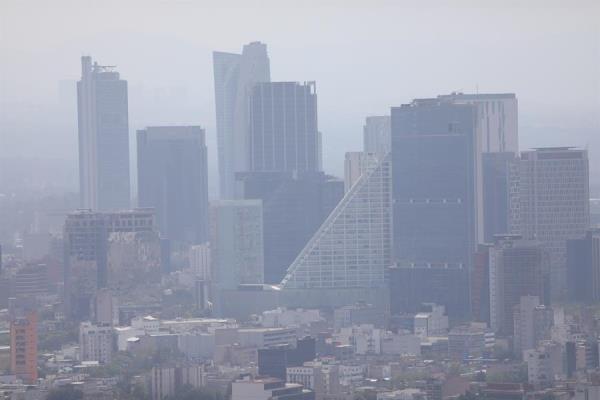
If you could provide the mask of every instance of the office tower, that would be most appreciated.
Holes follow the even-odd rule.
[[[391,125],[390,116],[372,116],[366,118],[364,127],[363,128],[363,152],[377,154],[382,157],[391,151]]]
[[[477,106],[466,104],[456,104],[436,99],[421,99],[392,109],[391,114],[394,216],[394,255],[398,269],[411,269],[404,275],[421,289],[426,282],[434,282],[440,279],[447,280],[448,284],[432,285],[422,292],[415,292],[411,289],[406,294],[414,293],[417,297],[399,302],[413,307],[424,301],[446,305],[450,316],[467,316],[469,309],[469,273],[481,230],[481,185],[479,141],[477,124]],[[395,276],[403,275],[400,271],[395,270]]]
[[[584,303],[590,304],[600,300],[600,229],[591,229],[586,232],[585,236],[579,239],[575,239],[567,240],[567,300],[571,302]]]
[[[77,82],[78,104],[79,157],[80,194],[80,203],[82,208],[97,210],[126,209],[130,206],[128,107],[127,81],[121,79],[114,66],[100,66],[88,56],[83,56],[81,60],[82,64],[82,73],[81,80]]]
[[[264,266],[263,249],[263,217],[262,204],[260,200],[221,200],[211,204],[211,252],[213,280],[218,290],[227,289],[236,289],[239,284],[259,284],[264,282],[263,270]]]
[[[513,310],[519,303],[522,296],[535,296],[540,299],[544,299],[543,280],[543,268],[545,260],[543,250],[540,244],[535,242],[524,240],[519,235],[497,236],[493,247],[489,248],[490,325],[493,330],[503,334],[509,335],[514,332],[513,321]]]
[[[101,364],[107,364],[111,362],[113,351],[113,329],[111,324],[93,324],[89,322],[83,322],[80,324],[79,335],[79,341],[80,361],[97,361]]]
[[[207,155],[204,130],[197,126],[164,126],[160,127],[150,127],[137,131],[138,169],[138,198],[140,207],[155,207],[156,217],[161,234],[174,242],[182,244],[203,244],[208,238],[208,193],[207,170]]]
[[[511,214],[510,205],[510,200],[516,189],[515,182],[511,178],[516,172],[518,166],[514,161],[517,156],[513,153],[504,152],[502,153],[482,153],[482,164],[483,172],[482,176],[483,184],[483,229],[484,227],[483,239],[485,243],[493,243],[495,234],[504,234],[509,233],[509,219]]]
[[[293,174],[289,172],[254,172],[243,175],[244,198],[249,199],[261,199],[263,204],[264,238],[264,258],[265,264],[264,273],[265,283],[280,283],[286,273],[287,269],[343,196],[343,182],[319,172],[307,172],[299,174]]]
[[[316,85],[313,81],[302,84],[295,82],[264,82],[255,84],[250,91],[249,102],[248,140],[248,170],[276,172],[286,171],[293,172],[320,171],[320,143],[317,120],[317,104]]]
[[[391,168],[389,156],[380,161],[374,159],[366,173],[361,176],[330,214],[290,266],[281,284],[284,289],[324,289],[364,287],[369,288],[384,287],[386,269],[391,263],[392,206],[391,201]]]
[[[98,288],[106,287],[108,279],[108,253],[109,237],[111,233],[144,232],[155,232],[154,217],[154,210],[136,210],[113,212],[96,212],[88,210],[79,210],[68,215],[66,219],[63,234],[65,249],[64,281],[65,291],[64,302],[67,316],[77,319],[84,319],[89,315],[90,305],[95,293]]]
[[[518,153],[518,102],[515,94],[511,93],[489,94],[474,94],[452,93],[453,94],[437,96],[439,100],[451,102],[455,104],[472,104],[478,107],[477,118],[477,124],[480,131],[480,148],[483,153],[506,152]]]
[[[19,310],[15,315],[11,315],[10,326],[10,359],[11,373],[28,384],[34,384],[38,378],[37,367],[37,358],[38,354],[37,345],[37,320],[38,318],[36,310]]]
[[[525,239],[534,239],[542,243],[549,256],[550,282],[550,292],[553,300],[565,300],[567,293],[567,284],[566,261],[567,240],[582,238],[589,226],[589,172],[587,151],[566,147],[543,148],[522,152],[518,161],[518,173],[514,178],[514,186],[518,188],[510,206],[519,213],[511,213],[510,228],[512,232],[521,234]]]
[[[244,46],[242,54],[238,54],[219,52],[213,52],[213,59],[216,111],[220,193],[222,199],[230,199],[235,197],[236,193],[235,172],[247,171],[247,124],[248,96],[250,88],[257,82],[270,82],[270,68],[266,45],[259,42],[253,42]]]
[[[378,156],[373,153],[357,152],[348,152],[345,154],[344,173],[344,190],[346,194],[354,184],[367,169],[370,163],[374,162],[371,159]]]
[[[14,277],[11,293],[11,297],[20,298],[36,298],[49,294],[49,289],[47,267],[45,264],[28,264],[17,271]]]

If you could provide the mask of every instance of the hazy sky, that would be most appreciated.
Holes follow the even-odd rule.
[[[201,124],[207,131],[213,185],[216,164],[214,99],[211,51],[216,50],[239,52],[244,43],[258,40],[268,44],[273,80],[316,81],[319,105],[319,123],[323,136],[325,170],[341,175],[343,152],[361,149],[364,116],[390,113],[388,108],[418,98],[451,92],[516,92],[519,99],[521,148],[549,145],[589,146],[591,157],[600,157],[600,1],[262,1],[70,1],[58,0],[48,1],[0,0],[0,157],[33,157],[77,159],[76,106],[74,102],[74,82],[80,75],[80,55],[90,55],[101,64],[117,65],[122,77],[129,81],[130,128],[132,135],[140,127],[159,124]],[[594,171],[600,171],[600,162],[594,162]]]

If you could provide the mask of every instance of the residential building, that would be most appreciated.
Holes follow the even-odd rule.
[[[511,232],[519,233],[526,239],[537,240],[542,244],[549,256],[550,276],[550,293],[553,300],[564,300],[567,296],[567,240],[582,238],[589,226],[589,171],[587,150],[564,147],[543,148],[522,152],[518,161],[518,173],[514,178],[514,186],[518,188],[510,207],[518,211],[512,214],[510,224]]]
[[[208,177],[207,152],[204,129],[198,126],[156,126],[137,131],[138,198],[139,207],[153,207],[156,211],[156,221],[162,236],[177,244],[200,244],[208,241]]]
[[[113,329],[111,324],[93,324],[90,322],[83,322],[80,324],[79,335],[79,341],[80,361],[96,361],[102,364],[107,364],[111,361],[113,353]]]
[[[82,208],[95,210],[128,209],[130,204],[128,102],[127,81],[121,79],[114,66],[103,66],[93,61],[89,55],[81,57],[82,71],[81,79],[77,84],[78,112],[80,200]]]
[[[11,316],[10,325],[10,372],[26,383],[31,384],[35,384],[38,377],[37,367],[38,345],[38,336],[37,326],[38,316],[36,310],[25,310],[24,312],[20,312],[16,315]]]
[[[213,52],[213,61],[217,131],[217,145],[219,165],[219,182],[221,199],[232,199],[236,197],[236,172],[247,171],[248,167],[247,161],[248,149],[247,144],[248,96],[253,85],[258,82],[270,82],[270,63],[267,53],[267,48],[265,44],[258,42],[253,42],[244,46],[241,54],[221,52]]]

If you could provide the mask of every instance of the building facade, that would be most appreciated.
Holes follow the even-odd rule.
[[[79,151],[80,207],[96,210],[127,209],[130,204],[128,107],[127,81],[121,79],[114,66],[100,66],[88,56],[83,56],[81,60],[82,64],[82,75],[77,84],[78,111]]]
[[[385,155],[391,151],[391,125],[390,116],[371,116],[366,118],[364,127],[363,128],[363,152],[378,154],[380,157]]]
[[[518,194],[513,197],[511,206],[516,212],[511,214],[510,226],[511,232],[520,234],[526,239],[536,240],[542,243],[549,256],[550,274],[550,292],[553,300],[564,300],[567,295],[567,270],[566,266],[567,240],[582,238],[589,226],[589,168],[587,151],[571,148],[561,147],[559,148],[543,148],[522,152],[518,161],[518,173],[512,178]]]

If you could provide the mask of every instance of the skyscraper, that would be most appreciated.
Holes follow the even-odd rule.
[[[322,289],[345,288],[380,288],[384,286],[386,269],[391,263],[392,208],[391,203],[391,168],[388,156],[381,160],[371,158],[371,163],[365,172],[345,195],[293,262],[282,282],[282,287],[292,289]]]
[[[409,274],[416,279],[426,279],[427,274],[435,274],[437,269],[442,269],[446,280],[463,282],[459,285],[444,285],[432,287],[424,293],[417,293],[420,301],[436,302],[452,300],[452,304],[445,304],[450,316],[466,316],[469,309],[469,272],[480,234],[480,216],[478,211],[481,198],[480,152],[478,143],[477,116],[477,107],[469,104],[456,104],[438,99],[421,99],[391,110],[394,215],[394,256],[398,269],[420,269],[420,273]],[[411,304],[410,298],[399,303]],[[450,274],[456,275],[453,279],[446,276]],[[429,300],[421,296],[431,296]]]
[[[207,153],[204,130],[197,126],[164,126],[160,127],[150,127],[137,131],[138,167],[138,188],[139,206],[144,207],[152,207],[156,209],[156,217],[161,234],[176,243],[199,244],[208,241],[208,208]]]
[[[509,218],[511,214],[510,205],[510,198],[514,195],[515,187],[515,182],[511,180],[511,176],[513,176],[517,167],[514,161],[516,157],[516,153],[504,152],[497,153],[486,153],[482,154],[482,166],[483,172],[482,176],[483,186],[483,229],[484,227],[483,239],[485,243],[493,243],[494,239],[494,235],[509,233]]]
[[[265,283],[279,283],[285,275],[287,269],[343,196],[344,192],[343,182],[319,172],[307,172],[296,174],[285,172],[250,172],[243,177],[244,197],[248,199],[261,199],[263,203],[264,237]]]
[[[82,208],[97,210],[122,209],[129,209],[130,199],[128,109],[127,81],[121,79],[114,66],[102,66],[92,62],[91,57],[85,56],[81,58],[82,64],[82,79],[77,83],[78,101],[80,203]]]
[[[377,157],[377,155],[373,153],[357,152],[346,152],[344,164],[344,189],[347,193],[354,184],[368,169],[369,165],[373,163],[372,159]]]
[[[366,153],[374,153],[383,156],[391,151],[391,125],[390,116],[371,116],[366,118],[364,127],[363,128],[363,151]]]
[[[11,316],[10,327],[10,347],[11,351],[10,356],[11,368],[11,372],[26,383],[33,384],[36,382],[38,376],[37,367],[38,344],[37,333],[37,319],[38,321],[37,311],[28,309]]]
[[[270,82],[270,67],[266,45],[259,42],[253,42],[244,46],[242,54],[219,52],[213,52],[213,60],[216,110],[220,193],[222,199],[230,199],[236,196],[235,172],[247,171],[247,146],[246,141],[248,96],[250,88],[257,82]]]
[[[585,236],[581,238],[567,240],[567,300],[571,302],[575,302],[591,304],[600,301],[600,230],[593,228],[586,232]]]
[[[541,242],[549,256],[550,278],[550,291],[553,300],[565,300],[567,293],[566,254],[567,240],[582,238],[589,226],[589,171],[587,151],[565,147],[543,148],[522,152],[517,162],[518,168],[511,184],[516,187],[515,196],[511,196],[511,209],[518,211],[511,214],[510,226],[511,232],[519,233],[526,239],[533,239]]]
[[[316,86],[314,82],[310,82],[302,84],[294,82],[267,82],[255,84],[250,91],[249,104],[248,141],[248,171],[294,171],[299,172],[320,170],[320,141],[317,120],[317,105]]]

